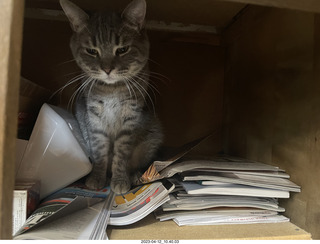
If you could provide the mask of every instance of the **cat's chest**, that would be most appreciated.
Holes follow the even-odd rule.
[[[110,123],[111,122],[115,123],[117,122],[121,122],[121,118],[125,115],[126,111],[127,113],[129,112],[129,108],[127,104],[119,99],[120,98],[113,97],[111,98],[100,101],[100,104],[97,105],[100,107],[100,115],[102,119]]]
[[[94,100],[90,101],[89,105],[89,109],[92,113],[92,119],[99,121],[103,127],[107,129],[118,130],[122,129],[125,125],[124,121],[125,122],[127,118],[135,118],[138,120],[140,116],[138,111],[136,102],[129,100],[124,99],[120,97],[114,96],[107,96]]]

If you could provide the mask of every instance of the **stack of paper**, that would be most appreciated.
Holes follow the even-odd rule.
[[[186,160],[172,165],[165,169],[167,175],[175,175],[172,180],[176,186],[176,190],[170,194],[170,200],[163,205],[161,209],[155,212],[156,217],[161,221],[172,219],[179,225],[199,225],[218,224],[253,223],[264,223],[289,221],[289,219],[279,214],[286,210],[278,205],[278,198],[289,198],[291,192],[300,192],[300,187],[289,180],[289,175],[277,167],[249,160],[226,156],[222,156],[211,160]]]

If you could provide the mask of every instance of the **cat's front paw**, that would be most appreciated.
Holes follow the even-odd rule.
[[[104,177],[99,177],[91,175],[89,175],[89,176],[86,180],[85,185],[90,189],[95,190],[100,189],[104,187],[105,187],[106,183],[106,178]]]
[[[123,194],[129,191],[131,186],[130,181],[128,178],[112,178],[111,181],[111,185],[110,183],[111,189],[112,191],[117,194]]]

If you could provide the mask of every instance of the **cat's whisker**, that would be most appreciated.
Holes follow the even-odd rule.
[[[141,95],[145,102],[146,102],[146,101],[145,97],[143,93],[140,89],[138,85],[137,87],[137,82],[131,78],[127,80],[136,88],[136,89]]]
[[[164,75],[160,73],[152,71],[149,71],[149,73],[153,75],[157,75],[164,78],[169,81],[171,81],[171,79]]]
[[[72,112],[72,108],[74,101],[78,94],[80,94],[80,91],[82,91],[82,89],[86,87],[89,79],[91,78],[89,77],[87,77],[87,79],[83,81],[83,82],[72,95],[70,99],[69,98],[68,106],[68,110],[71,110]]]
[[[140,72],[140,74],[144,75],[148,75],[151,81],[151,79],[153,79],[157,80],[164,84],[164,85],[168,86],[168,85],[167,81],[171,82],[172,81],[168,78],[162,75],[157,73],[155,75],[152,71],[151,73]]]
[[[163,78],[169,81],[171,81],[171,79],[164,75],[160,73],[152,71],[144,72],[146,71],[141,71],[140,73],[147,75],[153,76],[151,75],[156,76],[158,76]]]
[[[124,79],[124,82],[129,92],[130,96],[131,99],[132,97],[132,93],[129,85],[127,81]]]
[[[152,93],[154,97],[154,99],[156,99],[156,95],[155,91],[159,93],[160,95],[160,93],[157,89],[157,88],[153,86],[150,82],[147,82],[144,78],[143,76],[143,78],[139,76],[135,76],[135,78],[139,79],[140,81],[147,85],[147,86],[150,90]],[[151,98],[150,100],[152,101]]]
[[[155,64],[159,66],[163,66],[161,64],[157,62],[150,58],[148,58],[148,61],[150,61]]]
[[[74,95],[75,97],[78,91],[79,87],[75,90],[77,91],[74,91],[70,98],[68,102],[67,109],[70,111],[72,111],[72,106],[74,99]],[[81,85],[80,88],[82,85],[81,83]]]
[[[84,94],[84,93],[88,87],[90,83],[92,83],[90,87],[89,88],[88,92],[87,93],[89,98],[91,90],[91,89],[94,83],[92,81],[95,79],[91,77],[88,77],[88,78],[85,83],[83,87],[78,91],[78,96],[82,95],[80,94]]]
[[[125,78],[125,79],[128,83],[129,86],[132,90],[134,94],[136,102],[136,104],[138,100],[137,99],[137,95],[134,88],[132,87],[133,85],[132,86],[131,82],[129,78]]]
[[[94,85],[97,80],[92,78],[91,79],[90,83],[91,81],[91,85],[88,92],[88,97],[90,97],[91,92]]]
[[[136,77],[143,82],[149,86],[154,95],[155,95],[155,91],[160,95],[161,95],[160,91],[155,87],[156,86],[152,84],[144,79],[143,79],[144,77],[139,76],[141,75],[137,75]]]
[[[143,96],[143,94],[138,87],[140,87],[145,93],[148,97],[149,98],[152,105],[154,114],[155,114],[155,106],[153,101],[150,95],[146,89],[138,82],[132,78],[134,82],[134,84],[138,85],[137,89],[138,88],[138,89],[141,93],[146,103],[147,103],[145,96]]]
[[[82,75],[83,73],[83,71],[82,70],[78,70],[78,71],[67,73],[57,77],[66,77],[72,75],[81,73]]]
[[[87,78],[83,84],[78,90],[76,95],[75,95],[74,99],[77,98],[77,100],[79,96],[84,93],[84,92],[90,83],[93,79],[94,78],[88,77]]]
[[[59,66],[69,63],[73,62],[77,59],[73,59],[63,62],[57,64],[57,66]]]
[[[150,80],[155,80],[153,81],[158,83],[159,80],[162,84],[163,84],[167,86],[168,86],[168,82],[162,78],[157,76],[151,75],[149,76]]]
[[[82,79],[87,75],[85,74],[81,74],[76,76],[70,80],[63,86],[57,90],[50,96],[49,100],[50,100],[58,93],[60,93],[60,98],[61,100],[61,96],[64,89],[68,86],[72,84],[77,82]]]

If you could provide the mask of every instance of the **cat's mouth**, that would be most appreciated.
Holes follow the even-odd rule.
[[[107,84],[114,84],[120,81],[121,81],[121,77],[117,76],[119,75],[113,74],[108,74],[110,75],[103,73],[99,74],[89,74],[89,75],[92,79],[101,81]]]
[[[92,79],[101,81],[102,82],[106,84],[115,84],[119,82],[127,82],[131,83],[136,81],[133,78],[137,72],[133,71],[128,72],[128,70],[124,71],[120,71],[114,70],[108,74],[107,73],[103,71],[99,72],[91,72],[88,74]]]

